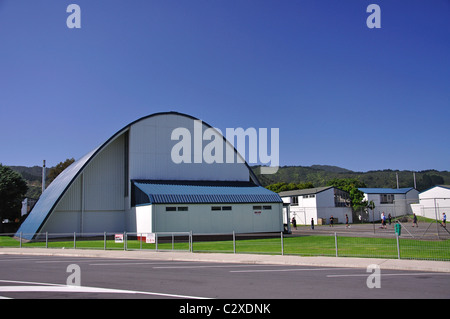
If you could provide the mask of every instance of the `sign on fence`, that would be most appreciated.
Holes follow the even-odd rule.
[[[156,238],[155,233],[148,233],[146,236],[146,243],[152,243],[152,244],[156,242]]]
[[[124,241],[124,235],[122,234],[115,234],[115,243],[123,243]]]

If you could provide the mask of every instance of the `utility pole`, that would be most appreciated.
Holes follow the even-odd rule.
[[[44,160],[43,159],[42,175],[42,193],[43,193],[46,187],[45,183],[46,175],[46,161]]]

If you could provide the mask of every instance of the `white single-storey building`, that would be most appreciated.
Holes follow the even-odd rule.
[[[83,233],[123,232],[134,233],[175,232],[219,233],[244,232],[277,232],[283,230],[282,211],[283,204],[279,195],[261,186],[258,180],[247,163],[223,135],[209,125],[191,116],[175,112],[165,112],[150,115],[137,120],[121,129],[103,144],[75,162],[65,170],[49,185],[15,235],[31,241],[38,233]],[[218,154],[226,154],[227,161],[218,158]]]
[[[350,223],[352,223],[352,211],[350,205],[350,198],[348,193],[330,185],[329,187],[322,187],[298,190],[280,192],[279,194],[285,204],[290,204],[290,218],[295,217],[297,224],[302,225],[311,225],[311,219],[314,219],[314,224],[328,224],[331,216],[333,216],[335,223],[345,223],[347,214]],[[285,215],[284,218],[284,223],[287,223]]]
[[[450,185],[437,185],[424,191],[419,194],[419,204],[411,204],[412,211],[418,216],[421,216],[433,219],[440,220],[442,219],[442,214],[450,215]]]
[[[410,204],[418,202],[419,198],[418,196],[419,192],[411,187],[409,188],[400,188],[396,189],[390,188],[360,188],[358,189],[364,193],[364,199],[368,202],[373,201],[375,207],[373,210],[369,210],[368,219],[370,221],[376,220],[381,220],[381,215],[384,211],[386,218],[389,214],[393,217],[412,214]]]

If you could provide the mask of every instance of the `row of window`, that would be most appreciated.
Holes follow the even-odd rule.
[[[165,209],[166,212],[183,211],[188,211],[188,207],[186,206],[166,206]],[[211,211],[230,211],[232,210],[232,206],[211,206]],[[253,206],[253,210],[271,210],[273,206],[269,205],[264,205],[262,206]]]

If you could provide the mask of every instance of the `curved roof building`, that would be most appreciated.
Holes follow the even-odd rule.
[[[149,115],[131,123],[120,130],[99,147],[93,150],[67,168],[49,185],[15,235],[31,240],[39,233],[62,233],[145,232],[190,231],[203,233],[246,232],[269,232],[282,230],[282,201],[278,195],[260,186],[258,179],[233,146],[216,130],[209,125],[189,115],[173,112],[166,112]],[[208,136],[215,146],[213,154],[232,154],[234,161],[213,161],[202,158],[204,144],[210,143],[202,140],[203,134],[209,129]],[[191,148],[180,147],[180,143]]]

